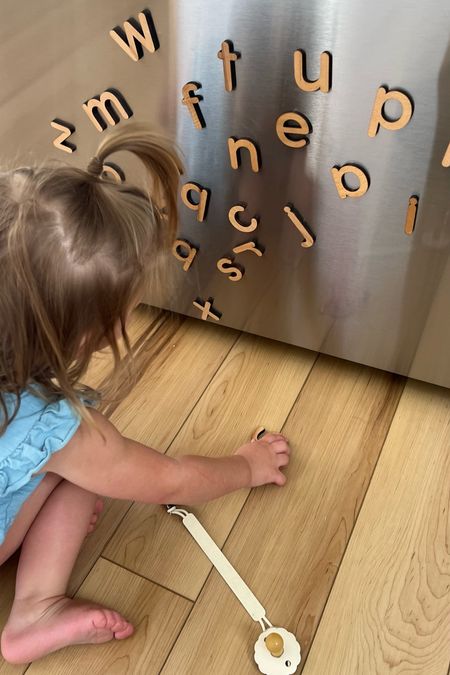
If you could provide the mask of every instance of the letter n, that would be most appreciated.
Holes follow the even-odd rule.
[[[261,163],[259,151],[254,142],[249,139],[242,138],[238,139],[229,136],[228,141],[228,145],[231,167],[234,169],[238,169],[240,165],[240,157],[237,152],[242,148],[248,149],[251,165],[253,172],[259,172]]]

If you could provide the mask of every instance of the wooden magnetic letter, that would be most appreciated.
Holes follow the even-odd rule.
[[[227,139],[231,165],[233,169],[238,169],[240,164],[240,156],[237,155],[240,148],[245,148],[249,151],[252,170],[255,172],[259,172],[260,168],[260,162],[259,153],[257,148],[253,141],[244,138],[238,139],[231,137]]]
[[[239,245],[233,248],[233,252],[237,254],[247,251],[251,252],[255,254],[259,257],[263,257],[263,251],[257,248],[256,246],[256,242],[252,241],[245,243],[241,245]]]
[[[357,198],[363,196],[367,191],[369,187],[369,178],[363,170],[355,165],[349,164],[339,167],[332,167],[331,172],[339,195],[343,200],[347,197]],[[356,175],[360,184],[358,188],[354,189],[348,188],[344,183],[344,177],[346,173],[352,173]]]
[[[297,140],[293,140],[288,136],[293,135],[299,136],[311,133],[311,130],[309,122],[304,116],[295,112],[288,112],[279,116],[276,123],[276,130],[278,137],[282,143],[290,147],[297,148],[304,147],[310,140],[304,138]],[[294,122],[296,126],[285,125],[286,122]]]
[[[120,116],[124,119],[129,119],[133,114],[124,97],[116,90],[111,88],[100,95],[101,96],[94,97],[84,103],[82,107],[95,127],[99,132],[103,132],[107,127],[108,123],[114,126],[120,121]]]
[[[405,234],[410,235],[413,233],[415,226],[418,204],[418,197],[414,195],[409,198],[409,199],[405,224],[404,228]]]
[[[188,208],[197,212],[197,219],[200,223],[205,219],[209,200],[209,190],[195,183],[191,182],[183,185],[181,191],[181,197],[183,202]],[[199,202],[197,203],[193,201],[190,195],[191,192],[197,192],[199,195]]]
[[[236,85],[236,80],[235,63],[238,58],[240,58],[240,54],[233,51],[233,44],[230,40],[222,41],[221,49],[216,56],[223,61],[224,82],[226,91],[232,91]]]
[[[50,123],[52,128],[56,129],[58,131],[62,132],[58,137],[53,140],[53,144],[56,148],[68,153],[72,153],[76,150],[76,146],[73,144],[66,141],[75,131],[75,126],[69,123],[56,118]]]
[[[125,182],[125,175],[122,169],[116,164],[112,162],[103,162],[103,169],[102,173],[107,175],[111,177],[114,182],[119,183]]]
[[[257,228],[258,224],[258,219],[255,217],[251,218],[250,225],[244,225],[238,222],[236,214],[245,210],[245,207],[239,204],[237,204],[230,208],[228,215],[229,220],[233,227],[238,230],[242,232],[252,232]]]
[[[109,31],[109,35],[130,58],[136,62],[144,56],[143,45],[149,52],[153,53],[160,47],[151,13],[148,9],[145,9],[138,14],[139,24],[133,16],[123,23],[123,30],[120,26],[116,26],[113,30]]]
[[[228,278],[230,281],[234,281],[236,282],[241,280],[243,276],[244,272],[238,266],[234,266],[232,260],[228,258],[223,258],[217,261],[217,267],[221,272],[229,275]]]
[[[284,211],[288,216],[291,221],[304,237],[304,241],[300,243],[302,247],[307,248],[314,246],[314,237],[309,231],[301,220],[293,210],[289,204],[284,207]]]
[[[329,93],[331,86],[331,54],[328,52],[322,52],[320,58],[320,75],[318,79],[314,81],[307,80],[305,71],[306,69],[306,53],[302,50],[296,50],[294,53],[294,77],[297,85],[302,91],[313,92],[319,90],[325,93]]]
[[[374,137],[377,133],[380,125],[389,130],[398,130],[406,126],[412,117],[413,109],[412,100],[406,94],[396,90],[388,90],[381,86],[377,91],[368,130],[369,137]],[[392,99],[398,101],[402,107],[402,112],[400,116],[397,120],[389,120],[385,117],[383,112],[386,102]]]
[[[183,263],[183,270],[188,271],[198,251],[195,247],[194,247],[187,241],[178,239],[174,243],[172,247],[172,252],[175,257]],[[185,251],[186,255],[183,254],[178,250],[181,249]]]
[[[202,311],[201,319],[206,321],[209,316],[216,321],[219,321],[221,317],[221,313],[216,310],[213,312],[212,307],[214,300],[213,298],[209,298],[203,305],[200,303],[204,302],[201,299],[197,298],[197,300],[193,302],[194,306]]]
[[[201,87],[201,84],[194,82],[187,82],[182,88],[182,93],[183,95],[182,102],[187,108],[190,114],[195,127],[198,129],[204,128],[206,124],[199,106],[199,104],[203,97],[199,95],[191,96],[191,94]]]
[[[442,166],[445,167],[449,167],[450,165],[450,143],[449,143],[443,158],[442,161]]]

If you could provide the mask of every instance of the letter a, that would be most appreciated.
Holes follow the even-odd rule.
[[[195,183],[190,182],[183,185],[181,189],[181,198],[183,202],[188,208],[197,212],[197,220],[201,223],[205,218],[207,213],[210,191]],[[199,196],[199,202],[194,202],[192,198],[191,192],[197,192]]]
[[[172,253],[179,261],[183,262],[183,270],[188,271],[194,259],[198,252],[198,249],[194,248],[189,242],[185,240],[177,239],[174,243],[172,247]],[[185,256],[179,249],[182,249],[186,254]]]
[[[110,36],[131,59],[136,62],[144,56],[142,45],[150,52],[153,53],[159,48],[159,43],[152,17],[150,11],[146,9],[138,14],[139,23],[132,17],[125,21],[122,28],[118,26],[108,32]],[[142,32],[138,29],[141,28]]]

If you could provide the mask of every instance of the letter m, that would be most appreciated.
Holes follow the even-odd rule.
[[[149,52],[153,53],[159,48],[159,43],[151,13],[147,8],[138,14],[139,24],[133,16],[123,23],[123,29],[118,25],[108,33],[111,37],[125,52],[133,61],[137,61],[142,58],[144,54],[142,46],[145,46]]]
[[[94,97],[81,105],[91,121],[99,132],[104,131],[107,127],[108,123],[114,126],[120,121],[120,115],[123,119],[127,119],[133,115],[132,111],[125,99],[117,90],[111,88],[102,93],[100,96]]]

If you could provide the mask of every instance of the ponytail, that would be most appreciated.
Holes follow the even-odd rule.
[[[128,151],[135,155],[142,163],[147,171],[149,196],[151,195],[154,205],[162,211],[166,217],[166,225],[169,237],[173,240],[177,227],[177,203],[179,178],[183,171],[183,166],[179,154],[172,141],[154,132],[151,126],[144,123],[131,123],[124,127],[115,129],[100,142],[96,154],[90,161],[87,168],[88,173],[98,177],[102,174],[105,161],[111,154],[121,151]]]

